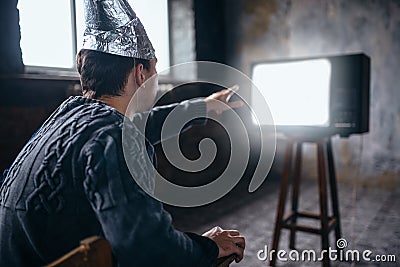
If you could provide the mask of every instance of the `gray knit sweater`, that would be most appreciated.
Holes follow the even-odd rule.
[[[164,210],[161,203],[151,197],[141,189],[132,177],[125,162],[122,146],[122,128],[124,116],[114,109],[99,101],[80,97],[71,97],[58,108],[27,143],[10,168],[1,187],[0,196],[0,266],[41,266],[52,261],[77,246],[80,240],[93,235],[101,235],[110,242],[117,262],[121,266],[212,266],[217,258],[218,248],[212,240],[192,233],[183,233],[173,228],[170,215]],[[185,112],[193,112],[200,116],[205,114],[205,101],[195,100],[158,108],[151,111],[146,129],[147,140],[145,145],[137,143],[132,160],[136,160],[137,166],[144,166],[140,162],[147,150],[151,159],[155,159],[152,145],[160,141],[160,125],[172,108],[178,108]],[[132,131],[137,131],[136,125],[143,123],[143,117],[140,113],[129,126]],[[138,175],[151,180],[151,172],[145,168],[139,168]]]

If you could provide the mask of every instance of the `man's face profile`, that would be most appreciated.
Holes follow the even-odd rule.
[[[158,88],[158,80],[156,68],[157,60],[156,56],[150,60],[150,69],[143,68],[142,73],[144,76],[144,81],[137,90],[134,94],[133,99],[133,107],[136,112],[141,112],[149,110],[153,106]]]

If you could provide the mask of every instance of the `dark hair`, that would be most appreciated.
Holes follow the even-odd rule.
[[[129,74],[133,68],[140,64],[142,64],[145,69],[150,70],[150,61],[142,59],[120,56],[92,50],[83,49],[79,51],[76,58],[77,68],[80,75],[80,78],[83,94],[87,94],[92,98],[98,98],[102,96],[116,96],[121,95],[123,89],[126,84]]]

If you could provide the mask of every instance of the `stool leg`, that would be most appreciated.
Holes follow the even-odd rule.
[[[296,149],[294,161],[294,172],[293,176],[292,197],[292,212],[293,216],[291,220],[292,225],[297,223],[298,209],[299,189],[301,172],[302,152],[302,142],[301,144],[300,142],[296,144]],[[290,237],[289,248],[291,249],[295,249],[295,247],[296,231],[292,228],[290,231]]]
[[[318,170],[319,192],[320,207],[321,231],[321,239],[322,243],[320,249],[328,251],[329,243],[328,217],[327,197],[326,176],[326,170],[325,166],[326,162],[325,159],[324,148],[325,142],[321,140],[317,145]],[[324,253],[323,262],[323,266],[326,267],[330,266],[329,258],[327,254],[328,253]]]
[[[336,219],[335,233],[336,243],[341,237],[341,225],[340,214],[338,196],[337,189],[337,185],[335,169],[332,147],[331,139],[329,138],[327,142],[327,150],[328,168],[330,185],[331,193],[331,197],[332,209],[335,220]]]
[[[280,233],[282,229],[282,223],[284,214],[288,184],[288,177],[290,173],[292,156],[293,143],[289,142],[287,145],[285,155],[284,169],[281,182],[280,194],[279,198],[274,231],[272,246],[271,250],[273,250],[276,252],[272,256],[270,262],[270,266],[275,266],[276,260],[276,253],[278,249],[279,241],[280,237]]]

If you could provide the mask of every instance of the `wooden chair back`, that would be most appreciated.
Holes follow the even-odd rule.
[[[51,263],[45,266],[48,267],[112,267],[113,265],[112,252],[111,247],[108,241],[97,236],[93,236],[85,239],[80,242],[80,246],[73,250]]]

